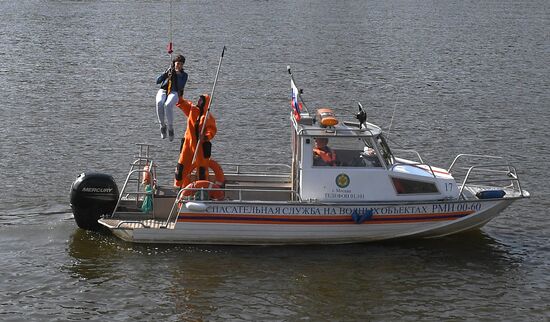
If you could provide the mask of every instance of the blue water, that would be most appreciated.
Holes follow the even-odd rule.
[[[311,1],[173,1],[171,22],[169,1],[30,1],[0,1],[0,151],[0,243],[0,319],[8,321],[127,320],[209,321],[213,320],[334,321],[446,320],[451,321],[545,321],[550,319],[549,192],[545,176],[550,157],[547,126],[550,122],[549,5],[547,1]],[[84,169],[110,173],[121,183],[140,141],[153,144],[166,184],[170,181],[180,145],[160,140],[154,112],[155,78],[170,62],[165,48],[172,33],[175,49],[187,56],[186,69],[190,76],[186,97],[196,100],[201,93],[210,92],[223,45],[227,46],[212,107],[220,129],[214,141],[213,158],[227,162],[289,162],[289,79],[286,67],[290,65],[309,108],[332,107],[341,118],[352,119],[358,100],[367,108],[369,120],[389,130],[393,145],[417,149],[429,163],[446,168],[458,152],[507,156],[518,169],[524,188],[531,192],[533,198],[517,202],[479,231],[441,239],[340,246],[290,247],[133,246],[106,234],[81,231],[74,223],[68,203],[69,185]],[[185,118],[176,112],[176,135],[184,133]]]

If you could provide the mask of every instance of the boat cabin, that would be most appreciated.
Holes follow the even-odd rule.
[[[339,122],[330,109],[319,109],[315,118],[308,113],[301,113],[299,118],[292,116],[293,129],[292,138],[292,149],[293,153],[292,168],[293,188],[303,201],[351,202],[358,201],[436,200],[458,198],[459,192],[455,180],[447,171],[417,162],[395,158],[380,128],[370,123]]]

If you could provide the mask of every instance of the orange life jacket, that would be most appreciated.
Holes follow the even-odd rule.
[[[336,153],[331,150],[331,149],[327,147],[326,149],[328,149],[326,151],[322,149],[318,148],[314,147],[316,148],[313,148],[313,152],[321,158],[327,165],[331,166],[335,166],[336,164]]]

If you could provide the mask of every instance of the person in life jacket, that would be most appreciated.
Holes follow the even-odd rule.
[[[184,89],[188,79],[187,73],[182,69],[185,62],[185,57],[182,55],[176,55],[172,62],[171,67],[169,68],[157,78],[156,83],[161,84],[156,96],[156,108],[158,120],[160,127],[162,139],[166,138],[167,130],[168,132],[169,141],[173,141],[174,136],[173,123],[173,107],[183,95]]]
[[[210,96],[207,94],[202,94],[195,106],[191,101],[181,98],[176,106],[182,110],[187,117],[187,128],[181,143],[179,159],[176,168],[174,186],[180,188],[184,186],[186,177],[190,175],[193,168],[197,168],[197,180],[208,180],[208,165],[211,152],[211,142],[217,131],[216,122],[211,112],[206,119],[206,116],[210,102]],[[202,136],[201,143],[198,148],[194,165],[192,162],[202,129],[206,121],[206,124]]]
[[[324,138],[320,137],[321,138],[315,138],[315,146],[313,149],[313,166],[336,166],[336,154],[328,145],[328,138]]]

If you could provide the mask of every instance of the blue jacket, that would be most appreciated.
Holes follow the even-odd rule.
[[[185,87],[186,83],[188,79],[188,75],[184,70],[178,74],[175,72],[171,72],[172,80],[171,92],[177,92],[181,96]],[[168,84],[168,76],[170,69],[169,69],[163,73],[157,78],[156,83],[161,84],[160,88],[167,90]]]

